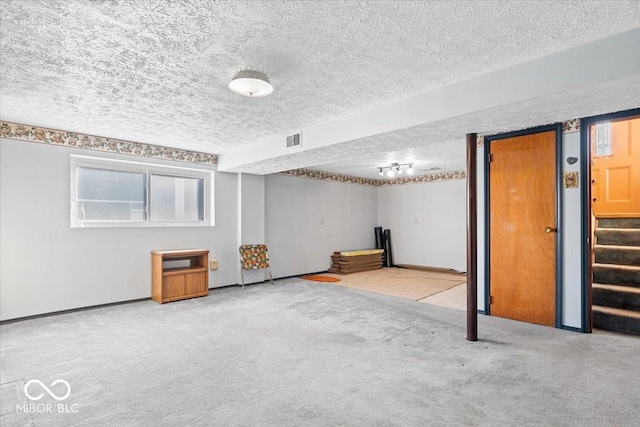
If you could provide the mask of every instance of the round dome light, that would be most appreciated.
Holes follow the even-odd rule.
[[[270,95],[273,91],[273,87],[264,73],[258,71],[248,70],[244,70],[238,72],[229,84],[229,89],[237,94],[249,97],[264,97]]]

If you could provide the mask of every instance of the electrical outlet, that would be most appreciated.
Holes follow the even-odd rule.
[[[414,224],[418,225],[416,224],[418,224],[418,220],[416,217],[414,220]]]
[[[217,270],[218,268],[218,260],[216,259],[211,259],[210,262],[210,270]]]
[[[216,250],[211,250],[210,252],[210,256],[213,258],[216,258]]]
[[[322,224],[320,225],[324,225],[324,219],[321,219],[320,223]]]

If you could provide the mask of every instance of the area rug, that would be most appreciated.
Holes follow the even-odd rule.
[[[384,268],[377,270],[356,273],[340,276],[342,281],[336,285],[418,301],[452,288],[466,282],[466,276],[460,274],[399,268]]]
[[[334,277],[322,275],[310,275],[306,276],[302,276],[301,278],[307,280],[321,282],[339,282],[342,280],[341,279]]]

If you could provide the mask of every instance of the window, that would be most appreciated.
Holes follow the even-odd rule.
[[[213,219],[207,207],[212,199],[208,191],[212,186],[212,172],[204,170],[165,166],[82,156],[72,156],[71,167],[71,227],[158,226],[202,226],[213,225]]]
[[[611,135],[611,123],[602,123],[594,125],[595,131],[595,136],[594,140],[595,148],[595,157],[612,156]]]
[[[150,180],[151,188],[151,221],[197,221],[204,220],[203,192],[204,186],[204,179],[200,178],[194,178],[171,176],[158,175],[152,174]]]
[[[78,220],[141,221],[146,221],[146,175],[142,173],[126,172],[111,170],[80,167],[77,170],[77,188]]]

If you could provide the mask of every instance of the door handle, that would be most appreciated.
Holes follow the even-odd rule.
[[[545,227],[545,230],[544,228],[545,233],[549,233],[553,232],[555,233],[557,232],[557,228],[553,227]]]

